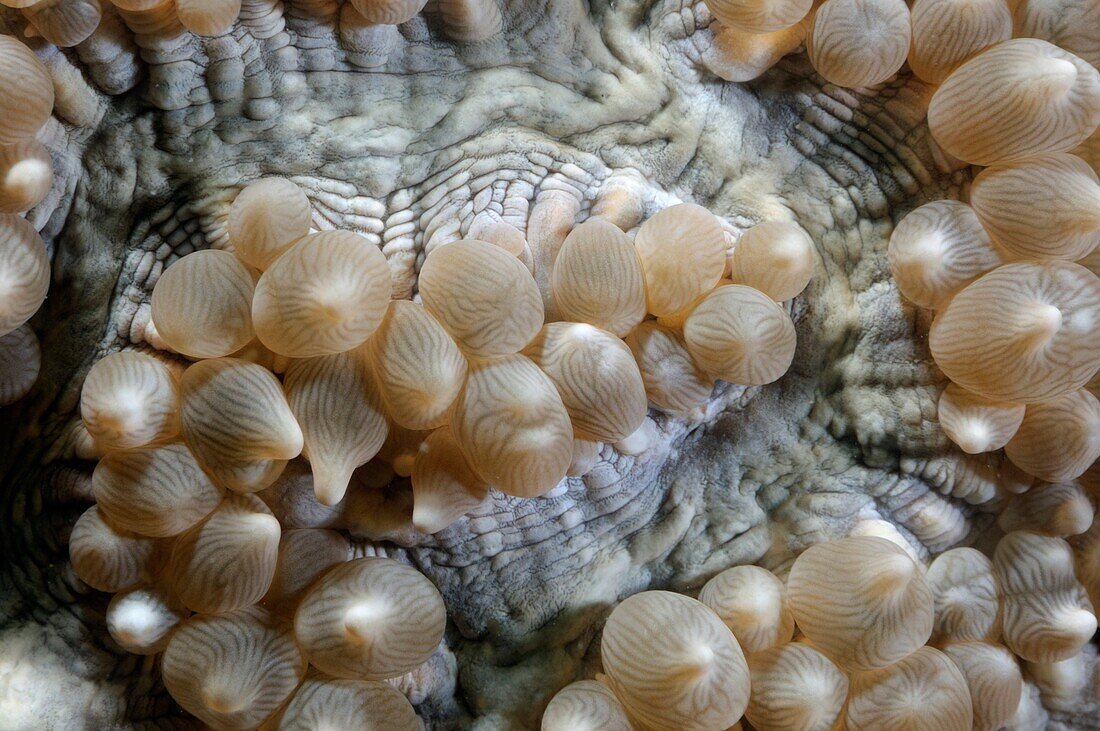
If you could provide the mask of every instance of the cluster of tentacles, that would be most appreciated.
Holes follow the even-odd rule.
[[[569,232],[548,275],[518,230],[502,222],[429,252],[419,271],[419,301],[391,300],[391,272],[379,249],[359,235],[341,231],[310,232],[310,205],[304,193],[287,180],[267,178],[247,186],[232,204],[228,220],[230,251],[210,249],[183,256],[160,277],[152,294],[151,341],[194,361],[186,367],[161,355],[122,350],[94,364],[82,386],[81,413],[89,449],[102,455],[93,474],[94,505],[78,520],[69,541],[73,568],[88,585],[117,594],[107,611],[108,630],[120,645],[144,655],[162,651],[166,687],[183,707],[217,727],[248,727],[267,720],[291,697],[308,660],[326,694],[340,689],[356,698],[384,692],[375,686],[334,686],[329,679],[382,681],[415,670],[440,644],[445,614],[437,591],[410,568],[353,562],[347,538],[331,530],[294,528],[271,486],[303,451],[310,463],[315,504],[355,523],[367,485],[349,486],[356,470],[368,464],[411,477],[414,527],[437,533],[486,500],[490,487],[518,497],[536,497],[591,468],[602,442],[627,452],[646,448],[648,401],[687,417],[701,414],[718,378],[750,386],[774,382],[788,369],[795,349],[794,325],[780,304],[806,287],[815,263],[811,239],[793,223],[763,223],[744,233],[730,256],[720,220],[699,205],[675,204],[644,221],[632,237],[604,217],[593,218]],[[231,653],[254,634],[263,651],[232,659],[246,680],[223,674]],[[295,699],[285,711],[282,726],[293,729],[301,711]],[[424,592],[439,609],[420,623]],[[407,591],[397,575],[403,570],[418,578]],[[360,564],[379,578],[353,580]],[[348,598],[337,607],[329,593]]]
[[[54,103],[54,88],[49,74],[31,50],[15,39],[0,34],[0,142],[0,407],[20,399],[30,390],[38,376],[40,355],[37,337],[26,323],[45,301],[50,281],[50,265],[45,244],[38,232],[22,215],[45,198],[53,182],[53,170],[50,156],[44,146],[35,139],[50,118]]]
[[[106,626],[118,645],[138,654],[159,654],[166,687],[182,707],[214,727],[419,726],[413,707],[392,685],[430,658],[442,638],[447,614],[436,588],[413,569],[388,559],[359,558],[340,530],[295,527],[303,510],[351,534],[385,520],[376,491],[395,474],[411,478],[412,524],[434,534],[485,502],[490,489],[521,497],[547,495],[568,475],[585,475],[604,443],[625,454],[643,451],[650,438],[649,406],[692,421],[701,419],[717,381],[760,386],[782,377],[794,354],[794,328],[783,305],[805,287],[814,265],[812,241],[793,222],[769,221],[740,232],[693,203],[670,206],[637,226],[638,212],[605,207],[571,231],[557,251],[539,250],[509,223],[484,220],[462,240],[431,248],[418,263],[417,297],[409,301],[373,242],[347,231],[311,231],[310,201],[289,181],[267,178],[244,188],[229,211],[227,249],[193,252],[165,271],[154,291],[145,340],[162,352],[126,351],[106,356],[89,372],[82,395],[81,455],[100,459],[92,479],[96,502],[74,525],[69,548],[77,576],[113,597]],[[1100,184],[1096,173],[1100,118],[1100,14],[1086,4],[871,0],[712,2],[731,79],[751,79],[803,44],[817,73],[841,87],[873,86],[904,67],[936,87],[928,118],[945,167],[983,166],[964,201],[930,202],[902,220],[890,241],[890,263],[902,295],[937,314],[930,333],[931,354],[950,381],[938,404],[942,430],[967,453],[1004,450],[1019,475],[999,519],[1005,532],[991,560],[975,549],[951,549],[926,567],[889,539],[858,536],[812,546],[778,577],[754,566],[729,569],[704,586],[698,600],[665,592],[637,593],[611,612],[601,641],[603,676],[566,687],[547,708],[543,728],[728,728],[744,717],[756,729],[885,728],[997,729],[1022,712],[1021,669],[1054,696],[1075,691],[1082,647],[1094,633],[1100,592],[1100,536],[1091,495],[1079,479],[1100,456],[1100,404],[1093,393],[1100,364]],[[38,372],[38,341],[26,323],[45,298],[50,273],[46,244],[23,215],[50,193],[51,161],[39,138],[54,106],[54,83],[36,55],[12,36],[0,40],[0,406],[27,394]],[[240,1],[115,2],[126,22],[217,35],[237,19]],[[28,33],[65,48],[87,40],[101,20],[96,0],[42,0],[22,8]],[[344,10],[382,57],[395,27],[421,11],[425,3],[359,1]],[[439,10],[452,39],[475,41],[502,29],[494,2],[441,2]],[[310,462],[312,495],[286,501],[283,478],[299,453]]]
[[[698,601],[660,591],[637,594],[616,607],[603,630],[601,683],[585,680],[564,688],[547,709],[542,728],[729,728],[744,716],[753,728],[775,730],[850,728],[999,729],[1027,716],[1020,666],[1054,698],[1072,698],[1087,681],[1081,650],[1098,629],[1094,608],[1100,600],[1100,529],[1095,527],[1093,499],[1077,480],[1100,458],[1100,403],[1092,392],[1100,366],[1100,281],[1095,257],[1100,240],[1100,185],[1096,171],[1100,118],[1100,12],[1076,2],[1047,7],[1021,1],[1014,11],[1002,3],[866,2],[828,0],[813,12],[809,3],[707,2],[738,43],[766,51],[737,67],[748,78],[802,34],[816,71],[840,86],[870,86],[892,77],[907,60],[912,72],[936,87],[929,111],[929,125],[947,167],[983,166],[964,201],[935,201],[908,214],[890,238],[890,261],[900,292],[916,304],[936,311],[929,343],[938,366],[951,380],[939,402],[939,421],[947,435],[969,454],[1003,449],[1017,475],[998,523],[1006,531],[991,560],[974,549],[950,549],[925,568],[883,538],[861,537],[817,544],[798,556],[784,582],[762,569],[739,567],[721,573],[703,588]]]
[[[1100,367],[1100,284],[1095,253],[1100,242],[1100,178],[1085,159],[1067,151],[1078,149],[1087,155],[1100,117],[1100,72],[1080,58],[1041,39],[1013,39],[982,52],[951,73],[933,96],[928,117],[933,135],[948,154],[972,164],[988,166],[976,176],[969,192],[969,202],[937,201],[918,208],[900,222],[890,241],[890,261],[900,291],[917,304],[937,311],[930,331],[930,348],[938,366],[952,381],[939,401],[939,419],[947,435],[965,451],[972,454],[1002,449],[1015,466],[1037,479],[1052,482],[1076,480],[1100,457],[1100,401],[1087,389]]]
[[[661,728],[727,729],[746,719],[752,728],[772,731],[899,728],[996,731],[1027,715],[1020,660],[1050,694],[1071,696],[1085,680],[1078,654],[1097,630],[1097,619],[1075,571],[1072,548],[1059,537],[1023,530],[1009,532],[999,542],[992,561],[976,549],[956,548],[940,554],[927,569],[905,552],[906,547],[877,536],[852,537],[816,544],[796,558],[784,581],[765,569],[749,565],[726,569],[704,585],[697,600],[663,591],[642,592],[625,600],[611,613],[603,632],[601,652],[604,675],[564,687],[551,701],[543,717],[543,730]],[[1079,554],[1081,574],[1097,586],[1097,539]],[[1029,526],[1039,530],[1058,530],[1050,520]]]

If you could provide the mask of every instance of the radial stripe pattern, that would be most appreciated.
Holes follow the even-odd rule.
[[[1084,586],[1094,608],[1100,606],[1100,521],[1094,521],[1090,529],[1080,536],[1075,536],[1072,540],[1077,577]]]
[[[490,485],[509,494],[524,497],[535,497],[548,492],[565,476],[571,462],[574,435],[567,411],[553,382],[529,359],[519,354],[494,359],[478,360],[471,363],[465,390],[456,402],[452,422],[454,436],[471,467]]]
[[[174,443],[146,448],[108,452],[97,464],[92,476],[92,487],[99,508],[115,525],[138,534],[156,537],[167,537],[177,535],[199,522],[218,506],[222,497],[222,490],[213,484],[184,444]]]
[[[238,257],[247,264],[262,271],[299,239],[308,234],[311,218],[310,203],[304,192],[292,182],[284,178],[264,178],[251,183],[238,193],[230,207],[227,226],[230,240]]]
[[[982,552],[967,547],[949,549],[937,556],[928,569],[927,578],[933,595],[935,610],[934,637],[941,642],[976,641],[994,639],[1000,632],[1000,593],[991,562]]]
[[[308,679],[299,688],[283,714],[278,727],[282,731],[300,731],[330,729],[356,729],[360,731],[419,731],[421,724],[412,705],[404,695],[390,684],[374,681]]]
[[[181,426],[183,437],[199,461],[215,479],[229,489],[242,492],[251,492],[264,488],[277,477],[282,468],[272,469],[267,460],[288,460],[298,455],[304,446],[302,432],[287,402],[281,385],[271,372],[258,365],[233,358],[202,360],[190,366],[181,378]]]
[[[725,235],[717,218],[708,210],[695,204],[683,203],[665,208],[646,220],[639,229],[635,238],[635,246],[644,271],[649,312],[657,317],[668,316],[680,311],[717,284],[725,270],[726,248]]]
[[[218,729],[255,728],[272,714],[294,691],[305,672],[305,663],[289,631],[278,626],[272,616],[262,609],[253,607],[221,616],[199,616],[188,620],[173,635],[163,656],[162,669],[165,686],[179,704],[202,721]]]
[[[974,180],[970,194],[971,205],[984,227],[994,240],[1018,258],[1079,260],[1092,252],[1100,243],[1100,178],[1085,161],[1069,153],[1051,153],[984,169]]]
[[[297,610],[294,623],[296,638],[311,663],[324,672],[339,678],[378,680],[396,677],[417,667],[433,653],[442,639],[446,621],[446,612],[442,598],[431,582],[414,569],[391,559],[371,557],[350,561],[332,569],[306,594]]]
[[[974,731],[996,731],[1006,726],[1016,712],[1020,701],[1023,683],[1018,662],[1007,649],[1000,645],[977,642],[962,642],[947,644],[943,650],[959,669],[965,678],[972,702]]]
[[[176,435],[179,430],[179,401],[178,370],[154,356],[134,351],[123,351],[108,355],[95,363],[86,376],[81,393],[80,410],[85,427],[97,444],[106,449],[127,449],[141,446]]]
[[[44,0],[25,9],[24,14],[34,28],[48,41],[62,49],[74,46],[89,38],[99,25],[102,17],[100,0]]]
[[[351,547],[344,535],[334,530],[314,529],[291,529],[283,532],[279,545],[277,567],[270,587],[264,598],[266,604],[290,608],[294,606],[308,587],[329,569],[348,561],[351,555]]]
[[[39,309],[45,299],[49,284],[50,268],[45,244],[35,228],[24,218],[9,214],[0,214],[0,278],[4,283],[4,296],[0,304],[0,335],[6,334],[22,325]]]
[[[281,355],[300,358],[334,354],[352,349],[364,342],[381,323],[390,299],[391,283],[389,266],[381,251],[368,239],[352,232],[336,230],[310,234],[302,238],[270,265],[257,284],[252,310],[257,335],[268,348]]]
[[[649,401],[664,410],[676,415],[687,416],[697,413],[704,408],[713,390],[714,380],[697,366],[680,337],[671,329],[663,326],[654,321],[646,321],[637,326],[625,339],[638,365]]]
[[[0,88],[0,116],[5,122],[0,127],[0,144],[9,144],[32,138],[49,119],[54,103],[54,86],[46,69],[30,49],[14,37],[5,35],[0,37],[0,77],[6,81]]]
[[[1100,35],[1095,30],[1100,27],[1100,5],[1090,0],[1021,0],[1014,4],[1013,19],[1017,36],[1037,38],[1048,41],[1080,57],[1094,66],[1100,67]]]
[[[153,539],[126,532],[106,522],[97,506],[93,505],[80,516],[73,526],[69,539],[70,559],[74,573],[84,582],[100,591],[115,592],[128,588],[140,582],[150,580],[155,576],[159,557],[157,544]]]
[[[622,337],[643,319],[646,313],[646,286],[641,262],[630,239],[616,225],[599,218],[593,218],[571,229],[555,260],[551,281],[552,298],[562,319],[590,324]]]
[[[921,647],[911,654],[885,669],[857,674],[852,679],[847,714],[847,728],[853,731],[878,731],[882,729],[911,729],[915,731],[971,731],[973,717],[972,704],[966,679],[950,658],[932,647]]]
[[[896,74],[905,62],[909,49],[911,37],[909,9],[903,0],[827,0],[816,11],[807,39],[807,52],[815,70],[829,82],[845,87],[867,87],[883,83]]]
[[[642,724],[650,727],[687,729],[691,731],[731,727],[742,716],[749,699],[749,673],[743,653],[732,633],[704,604],[685,596],[663,591],[646,591],[626,598],[611,612],[603,631],[601,650],[603,665],[617,697],[630,715]]]
[[[998,525],[1003,531],[1026,530],[1051,536],[1063,537],[1082,534],[1093,524],[1095,511],[1091,500],[1083,488],[1076,481],[1054,484],[1039,484],[1022,494],[1010,498],[998,517]]]
[[[944,433],[967,454],[977,454],[1002,448],[1015,434],[1023,419],[1026,407],[1022,404],[993,401],[965,390],[952,382],[945,389],[938,402],[937,416]]]
[[[782,582],[771,572],[756,566],[737,566],[725,570],[708,581],[700,592],[699,600],[713,611],[733,633],[743,650],[750,654],[789,642],[794,632],[794,620],[789,608],[786,589]]]
[[[1097,620],[1084,589],[1076,578],[1072,550],[1064,540],[1025,531],[1013,531],[999,541],[994,553],[994,571],[1003,593],[1004,640],[1009,649],[1024,660],[1045,663],[1057,662],[1075,656],[1097,630]]]
[[[584,323],[548,322],[523,352],[549,377],[557,389],[578,437],[601,442],[616,442],[628,436],[640,427],[647,413],[647,400],[641,375],[629,348],[618,338],[608,332]]]
[[[203,522],[181,535],[174,541],[169,562],[169,571],[176,592],[183,604],[193,611],[207,613],[225,613],[254,604],[268,591],[276,569],[281,526],[261,500],[253,495],[240,495],[229,493],[218,508]]]
[[[773,382],[786,373],[792,363],[797,342],[793,322],[785,310],[760,291],[741,285],[725,285],[711,292],[693,309],[684,324],[684,339],[688,351],[698,365],[712,376],[740,385],[761,385]]]
[[[1100,279],[1081,266],[1065,262],[1023,262],[1004,265],[980,278],[957,295],[932,324],[928,341],[937,365],[955,384],[995,401],[1025,403],[1044,401],[1084,386],[1100,366]]]
[[[836,722],[844,706],[849,686],[849,680],[828,658],[807,644],[794,642],[749,655],[748,661],[752,690],[745,716],[755,728],[770,729],[777,731],[829,731]]]
[[[1100,456],[1100,401],[1086,390],[1080,389],[1042,402],[1029,405],[1019,429],[1005,447],[1005,453],[1014,464],[1033,476],[1048,482],[1060,482],[1078,479]]]
[[[928,108],[928,125],[937,143],[950,154],[972,164],[987,165],[1016,160],[1043,153],[1071,150],[1085,140],[1100,123],[1100,72],[1085,61],[1045,41],[1032,38],[1016,38],[1001,43],[961,65],[935,92]]]
[[[809,283],[815,267],[816,257],[812,240],[798,224],[788,221],[766,221],[751,227],[738,240],[729,259],[730,269],[730,278],[734,283],[746,285],[763,292],[777,302],[789,300],[801,293]]]
[[[935,309],[944,307],[952,296],[975,279],[1005,262],[1002,254],[993,244],[974,211],[966,203],[950,200],[940,200],[923,205],[907,214],[898,224],[891,236],[888,249],[888,259],[895,282],[902,295],[919,306]]]
[[[1012,37],[1012,14],[1004,0],[914,0],[911,11],[912,41],[908,57],[910,67],[917,76],[932,84],[942,83],[954,69],[970,58],[993,45]]]
[[[591,680],[581,680],[566,686],[553,697],[543,713],[541,725],[542,731],[632,731],[632,727],[624,709],[612,691],[605,684]]]
[[[421,269],[418,286],[425,307],[455,339],[460,347],[469,354],[480,356],[506,355],[519,351],[532,339],[542,325],[544,313],[541,295],[533,277],[518,259],[501,248],[485,242],[467,239],[448,244],[431,252]]]
[[[289,404],[303,432],[306,457],[310,460],[316,497],[323,505],[333,505],[343,498],[354,469],[373,458],[384,443],[388,430],[379,390],[363,352],[359,349],[349,352],[292,362],[285,375],[284,384]]]
[[[926,643],[933,628],[933,597],[922,567],[915,563],[902,548],[884,538],[861,536],[815,544],[799,555],[792,567],[788,581],[789,602],[797,625],[815,646],[843,669],[851,671],[870,671],[891,665]]]
[[[488,487],[468,464],[450,428],[445,426],[432,432],[421,444],[415,458],[411,476],[414,509],[412,518],[414,527],[426,533],[436,533],[484,503],[488,496]]]
[[[813,0],[707,0],[707,6],[718,20],[725,26],[753,33],[764,33],[782,30],[791,26],[803,19],[810,11]]]
[[[369,342],[367,348],[380,390],[391,418],[405,428],[419,430],[431,429],[445,424],[449,418],[449,410],[465,382],[467,367],[466,359],[448,333],[424,307],[411,301],[397,300],[390,303],[387,316]]]
[[[255,283],[254,272],[229,252],[208,249],[198,251],[181,258],[164,270],[154,288],[151,303],[152,319],[159,335],[171,348],[193,358],[214,358],[228,355],[245,346],[254,336],[251,310]]]

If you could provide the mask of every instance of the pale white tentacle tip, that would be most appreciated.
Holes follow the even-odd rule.
[[[111,636],[118,644],[129,652],[145,655],[157,653],[164,649],[172,631],[189,613],[164,590],[153,587],[141,587],[116,594],[108,606],[106,614],[107,627]]]
[[[43,200],[48,193],[53,183],[53,167],[51,158],[45,147],[33,140],[25,140],[9,145],[0,145],[0,213],[21,213],[29,210]]]
[[[640,427],[625,438],[615,443],[615,448],[622,454],[635,457],[641,457],[655,447],[659,440],[659,432],[654,421],[647,417]]]

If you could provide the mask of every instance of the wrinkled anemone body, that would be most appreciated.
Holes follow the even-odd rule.
[[[0,576],[15,597],[0,639],[0,727],[131,727],[193,721],[215,729],[541,728],[545,731],[849,731],[1073,728],[1100,705],[1096,647],[1100,545],[1100,11],[1095,0],[695,0],[690,3],[436,0],[0,0],[0,406],[4,411],[0,537],[15,569]]]

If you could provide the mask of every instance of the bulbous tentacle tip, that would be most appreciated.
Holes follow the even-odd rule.
[[[224,687],[220,679],[212,683],[202,690],[201,697],[205,706],[216,713],[227,715],[237,713],[248,706],[251,699],[236,690]]]
[[[1096,616],[1091,611],[1081,608],[1075,608],[1065,612],[1058,623],[1063,632],[1074,640],[1075,646],[1085,643],[1096,633],[1098,625]]]
[[[338,324],[351,319],[355,317],[358,311],[358,307],[354,301],[335,292],[325,291],[317,295],[315,310],[318,319],[333,324]]]
[[[393,460],[391,466],[396,476],[403,477],[409,477],[412,473],[416,455],[408,453],[398,455]]]
[[[304,448],[304,435],[297,421],[292,418],[288,418],[279,423],[279,432],[275,435],[269,448],[258,456],[263,459],[280,460],[288,460],[293,459],[301,454]]]
[[[46,148],[35,140],[24,140],[14,144],[0,146],[0,213],[20,213],[31,209],[43,200],[49,192],[53,182],[53,169],[52,160]]]
[[[478,505],[484,503],[487,497],[487,489],[481,485],[465,491],[454,490],[458,494],[448,495],[426,495],[414,492],[414,506],[411,521],[415,529],[426,534],[434,534],[444,530]]]
[[[615,448],[622,453],[631,456],[640,456],[649,450],[657,443],[658,435],[656,427],[653,421],[647,418],[638,429],[623,439],[614,444]]]
[[[953,440],[962,451],[968,454],[980,454],[990,450],[990,434],[987,425],[977,420],[971,420],[964,426],[956,431]]]
[[[1084,533],[1090,528],[1094,518],[1091,508],[1091,504],[1087,504],[1083,510],[1081,502],[1067,500],[1056,509],[1050,519],[1050,524],[1062,527],[1061,533],[1072,536]]]
[[[140,427],[144,423],[148,405],[141,397],[135,394],[118,394],[118,398],[103,415],[102,422],[104,430],[113,430],[115,434],[126,434]]]
[[[416,505],[414,500],[414,506],[412,518],[412,525],[416,530],[426,534],[433,534],[448,527],[441,512],[434,508],[426,508]]]
[[[342,465],[326,465],[311,463],[313,474],[314,490],[317,501],[326,506],[334,506],[344,498],[354,470],[354,466]]]
[[[1018,336],[1020,344],[1031,350],[1039,350],[1049,343],[1062,326],[1062,314],[1060,309],[1054,305],[1044,304],[1039,304],[1022,315],[1021,328]]]
[[[255,535],[260,536],[267,534],[272,537],[277,541],[282,533],[282,527],[278,520],[272,515],[258,512],[247,515],[244,520],[248,527],[253,531]]]
[[[343,620],[345,632],[352,641],[358,644],[365,644],[370,642],[372,638],[376,636],[380,621],[388,614],[378,603],[364,600],[353,603],[346,610]]]
[[[697,645],[691,648],[691,652],[684,657],[681,663],[670,668],[669,678],[677,682],[687,685],[698,679],[706,676],[714,666],[715,658],[715,652],[707,645]]]
[[[918,565],[907,555],[899,553],[883,556],[876,570],[873,582],[873,590],[881,596],[901,595],[905,592],[909,584],[918,573]]]
[[[1053,100],[1066,95],[1073,86],[1078,76],[1078,70],[1075,64],[1066,59],[1044,56],[1040,56],[1035,59],[1033,64],[1025,70],[1026,75],[1024,81],[1029,81],[1036,85],[1038,92],[1044,94]]]
[[[903,251],[899,251],[896,260],[897,266],[907,272],[917,274],[929,268],[938,267],[942,264],[944,256],[944,242],[942,236],[932,233],[928,233],[922,236],[916,237]]]

